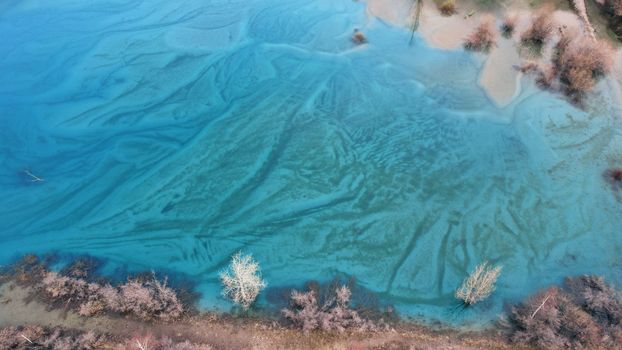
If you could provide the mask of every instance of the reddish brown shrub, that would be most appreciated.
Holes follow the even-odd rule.
[[[559,78],[564,93],[575,100],[580,100],[585,93],[591,91],[594,87],[599,79],[609,72],[613,64],[613,52],[609,45],[603,42],[581,38],[572,40],[567,38],[562,38],[556,47],[557,51],[556,56],[553,61],[555,68],[559,73]]]
[[[441,14],[445,16],[450,16],[456,13],[456,1],[454,0],[443,0],[438,6],[438,8]]]
[[[538,67],[537,74],[536,82],[540,88],[544,89],[548,89],[552,88],[557,77],[557,73],[554,67],[550,65],[545,65],[541,67]]]
[[[465,49],[475,51],[489,51],[494,44],[496,43],[496,39],[494,23],[494,17],[484,17],[480,24],[470,36],[466,40],[464,44]]]
[[[376,328],[372,322],[359,316],[358,312],[349,308],[349,303],[351,295],[350,289],[345,285],[334,289],[333,294],[324,301],[319,303],[316,290],[305,292],[293,291],[291,295],[291,304],[290,309],[283,309],[281,313],[296,326],[306,332],[318,329],[329,331],[337,331],[342,332],[348,329],[360,331],[372,330]]]
[[[355,29],[353,35],[351,39],[355,44],[360,45],[367,43],[367,39],[365,35],[360,31],[357,29]]]
[[[503,20],[501,26],[501,32],[503,37],[508,38],[512,37],[513,34],[518,20],[518,17],[515,15],[506,15]]]
[[[144,320],[153,320],[157,319],[167,321],[179,318],[183,313],[184,309],[182,304],[173,290],[166,286],[166,281],[161,282],[154,278],[141,281],[132,280],[116,287],[108,285],[103,286],[95,283],[89,283],[79,278],[63,276],[55,272],[47,272],[39,285],[39,289],[46,298],[56,303],[73,305],[81,316],[91,316],[105,312],[114,312],[132,315]]]
[[[120,293],[119,297],[114,300],[115,303],[119,302],[120,306],[118,311],[125,313],[132,314],[144,320],[157,319],[168,321],[179,318],[183,312],[183,307],[175,292],[166,286],[166,281],[160,282],[155,278],[143,282],[135,281],[131,281],[119,286]]]
[[[606,181],[615,189],[622,189],[622,168],[613,168],[605,171],[603,175]]]
[[[591,276],[583,276],[566,280],[564,289],[552,288],[539,293],[520,305],[513,307],[509,317],[510,337],[511,341],[517,344],[533,346],[541,348],[611,348],[621,339],[622,301],[618,292],[605,284],[602,278]]]
[[[525,44],[530,45],[539,50],[549,39],[553,32],[554,24],[552,18],[552,13],[554,9],[550,6],[547,5],[542,7],[536,12],[535,17],[531,23],[530,27],[521,35],[521,41]]]

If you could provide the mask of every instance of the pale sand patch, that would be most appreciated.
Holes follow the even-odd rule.
[[[496,47],[491,50],[481,70],[479,84],[485,90],[492,101],[499,107],[504,107],[508,105],[520,94],[521,88],[521,78],[522,74],[517,68],[522,63],[516,47],[512,40],[501,38],[498,42]]]
[[[367,3],[366,10],[368,15],[379,18],[383,21],[393,25],[401,27],[408,26],[412,23],[411,12],[413,9],[413,0],[368,0]]]

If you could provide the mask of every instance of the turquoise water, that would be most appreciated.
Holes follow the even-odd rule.
[[[605,168],[622,165],[620,110],[605,94],[587,111],[580,111],[550,93],[536,91],[525,79],[526,88],[513,104],[503,109],[496,108],[477,85],[481,61],[467,52],[432,50],[418,37],[408,46],[410,34],[366,15],[364,3],[349,0],[175,1],[43,1],[4,1],[0,6],[0,156],[0,263],[7,263],[22,253],[90,254],[106,261],[108,271],[162,270],[195,280],[202,307],[228,310],[231,305],[219,295],[218,271],[225,267],[229,256],[239,250],[255,255],[270,286],[277,289],[314,279],[327,280],[340,274],[356,276],[357,282],[406,315],[463,324],[495,319],[507,302],[514,302],[546,284],[559,283],[564,276],[588,272],[602,274],[613,282],[621,282],[622,197],[602,179]],[[489,301],[465,311],[457,311],[453,291],[476,264],[487,259],[504,267],[497,291]],[[354,47],[349,38],[354,28],[361,28],[371,41],[366,47]],[[24,169],[46,180],[34,183]],[[259,305],[271,306],[264,296]]]

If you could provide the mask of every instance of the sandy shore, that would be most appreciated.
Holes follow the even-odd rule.
[[[51,310],[44,304],[36,300],[29,300],[29,290],[10,283],[0,286],[0,327],[30,324],[51,327],[61,327],[85,331],[94,330],[120,339],[151,334],[170,337],[179,341],[188,339],[193,342],[209,344],[216,349],[300,349],[410,349],[449,349],[460,350],[483,349],[511,349],[509,345],[493,335],[465,333],[454,331],[434,331],[423,327],[410,324],[398,325],[390,330],[373,333],[336,333],[314,332],[307,334],[281,326],[273,321],[247,317],[236,317],[205,314],[188,317],[177,322],[151,324],[121,317],[101,316],[87,318],[81,317],[70,311]]]
[[[519,19],[516,30],[512,38],[508,39],[499,37],[497,44],[488,54],[474,54],[483,61],[479,84],[493,102],[499,107],[509,106],[520,94],[522,73],[515,68],[521,65],[522,60],[519,51],[520,33],[526,29],[533,14],[526,4],[514,3],[504,12],[516,14]],[[429,45],[440,49],[451,50],[459,49],[468,35],[476,28],[482,15],[488,14],[470,3],[458,3],[458,13],[449,17],[441,15],[434,2],[425,1],[421,15],[418,32]],[[367,0],[367,11],[370,16],[374,16],[388,23],[408,29],[413,20],[413,4],[411,0]],[[559,29],[581,31],[582,27],[581,18],[575,12],[558,10],[554,14],[554,19]],[[612,83],[622,83],[622,69],[616,69],[616,73],[612,74]],[[495,14],[499,25],[502,20],[502,14]]]

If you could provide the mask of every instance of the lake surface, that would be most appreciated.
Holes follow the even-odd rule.
[[[551,93],[536,91],[526,78],[522,95],[506,109],[495,108],[477,84],[481,60],[461,50],[443,51],[430,48],[417,35],[409,45],[410,33],[367,16],[364,3],[349,0],[173,1],[60,1],[10,0],[0,5],[0,262],[5,265],[23,253],[88,254],[104,260],[109,274],[152,269],[192,279],[201,295],[200,306],[228,310],[232,305],[219,295],[218,273],[237,250],[255,255],[271,288],[299,286],[309,279],[328,280],[337,275],[355,276],[358,283],[404,315],[460,324],[494,320],[507,302],[518,301],[542,286],[561,282],[564,276],[585,273],[603,274],[610,282],[622,283],[622,197],[601,176],[608,167],[622,166],[621,109],[605,95],[594,98],[596,106],[582,112]],[[457,310],[453,292],[475,265],[485,260],[505,266],[496,292],[489,301],[465,311]],[[371,44],[355,48],[349,39],[355,27],[365,32]],[[271,302],[263,295],[259,305],[270,308]],[[35,183],[25,170],[46,181]]]

